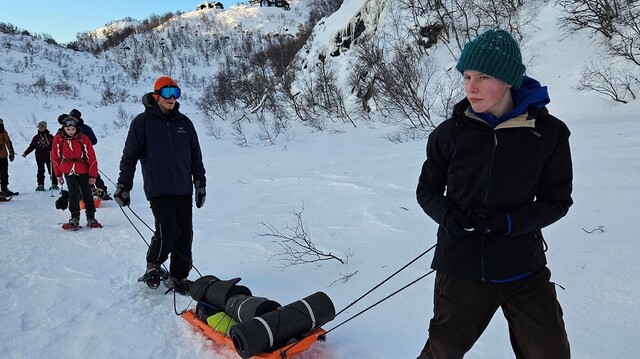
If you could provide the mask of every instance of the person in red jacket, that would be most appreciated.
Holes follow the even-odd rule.
[[[69,116],[62,123],[62,127],[53,140],[51,156],[55,174],[59,183],[64,185],[63,173],[66,180],[69,193],[69,209],[71,213],[71,217],[68,223],[63,224],[63,229],[77,229],[79,225],[80,211],[79,203],[81,190],[83,198],[93,198],[91,188],[95,183],[98,172],[97,162],[94,150],[89,138],[80,131],[77,120]],[[100,224],[95,218],[95,206],[92,200],[86,200],[85,207],[88,228],[101,228]]]

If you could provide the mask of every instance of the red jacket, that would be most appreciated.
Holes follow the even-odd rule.
[[[66,135],[59,133],[54,136],[53,140],[51,156],[55,174],[58,178],[63,174],[74,174],[78,175],[83,174],[88,174],[90,178],[97,178],[98,174],[98,170],[97,161],[93,147],[89,138],[80,132],[78,132],[72,137],[67,137]]]

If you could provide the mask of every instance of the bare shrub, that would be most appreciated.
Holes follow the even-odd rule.
[[[270,224],[262,223],[268,232],[257,234],[261,237],[271,237],[276,238],[272,241],[281,247],[282,252],[272,256],[271,259],[276,259],[282,263],[280,267],[285,268],[290,266],[321,262],[331,260],[336,260],[342,264],[346,264],[346,259],[343,259],[329,252],[318,248],[313,242],[311,238],[307,227],[302,218],[304,207],[299,211],[294,210],[289,213],[295,216],[295,226],[290,226],[285,222],[285,228],[279,229]],[[345,258],[349,258],[352,253],[348,253]]]
[[[632,77],[630,71],[618,68],[609,63],[605,63],[593,61],[583,68],[579,84],[576,88],[580,91],[593,91],[606,96],[613,101],[626,104],[629,100],[637,98],[632,89],[632,82],[637,84],[638,80]]]
[[[114,125],[117,129],[128,128],[131,120],[133,119],[133,114],[125,110],[122,106],[118,106],[118,108],[116,112],[116,118],[113,122]]]

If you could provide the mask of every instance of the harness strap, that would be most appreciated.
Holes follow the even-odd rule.
[[[86,163],[89,161],[85,158],[83,157],[81,158],[62,158],[62,162],[79,162]]]

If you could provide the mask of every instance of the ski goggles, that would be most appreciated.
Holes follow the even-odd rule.
[[[159,90],[155,90],[154,93],[160,96],[165,99],[170,99],[172,96],[175,100],[176,99],[180,98],[181,92],[180,88],[176,87],[164,87]]]
[[[74,129],[77,125],[77,121],[74,119],[70,117],[67,117],[63,122],[62,126],[66,128],[67,127],[74,127]]]

